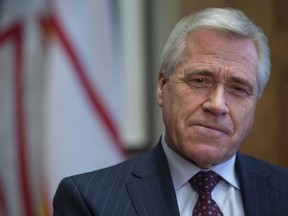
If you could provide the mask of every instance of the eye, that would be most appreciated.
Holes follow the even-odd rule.
[[[197,77],[193,78],[189,79],[189,81],[188,82],[190,86],[197,88],[204,88],[212,86],[213,84],[209,79],[201,77],[199,77],[195,78]]]
[[[193,79],[190,81],[197,83],[204,83],[205,81],[205,79],[203,78],[195,78],[197,79]]]
[[[251,93],[243,86],[237,85],[233,85],[228,88],[229,92],[237,96],[244,97],[251,95]]]

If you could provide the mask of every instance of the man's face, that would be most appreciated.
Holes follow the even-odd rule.
[[[174,151],[203,168],[208,168],[213,165],[221,163],[231,158],[237,151],[240,145],[249,133],[253,124],[257,98],[257,52],[254,44],[251,40],[233,37],[216,30],[208,29],[201,29],[190,33],[187,39],[187,46],[185,54],[181,62],[176,68],[174,72],[167,79],[161,71],[159,74],[157,86],[157,96],[158,104],[162,107],[163,117],[166,129],[166,142]]]

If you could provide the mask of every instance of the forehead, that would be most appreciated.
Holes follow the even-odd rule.
[[[233,74],[233,76],[246,76],[250,79],[257,79],[257,69],[258,57],[256,48],[253,41],[249,39],[237,37],[231,34],[217,30],[211,29],[201,29],[191,32],[187,37],[185,54],[179,66],[182,67],[182,71],[189,68],[189,70],[208,70],[210,71],[228,74]]]

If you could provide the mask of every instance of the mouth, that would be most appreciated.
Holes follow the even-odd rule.
[[[211,133],[218,133],[226,135],[228,135],[232,133],[232,130],[228,127],[221,125],[216,125],[202,124],[196,123],[198,124],[194,124],[190,126],[198,127],[197,128],[205,133],[207,133],[207,135]]]

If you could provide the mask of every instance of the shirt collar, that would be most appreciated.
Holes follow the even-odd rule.
[[[165,133],[164,131],[161,140],[164,151],[166,155],[174,186],[175,191],[182,186],[191,178],[197,173],[202,170],[202,169],[187,160],[181,156],[169,147],[165,140]],[[234,187],[239,190],[240,188],[235,169],[235,161],[236,157],[235,155],[230,159],[223,163],[212,166],[212,167],[208,169],[213,171],[219,175],[227,182]]]

